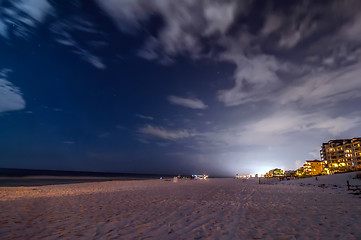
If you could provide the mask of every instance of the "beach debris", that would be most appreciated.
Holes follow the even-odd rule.
[[[168,234],[170,234],[174,231],[172,227],[172,226],[176,224],[177,223],[169,223],[168,226]]]

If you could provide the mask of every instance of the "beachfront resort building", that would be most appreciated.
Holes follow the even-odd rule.
[[[351,139],[343,139],[331,140],[326,143],[322,144],[320,152],[321,159],[323,162],[325,170],[330,173],[339,172],[350,171],[354,170],[361,169],[361,138],[353,138]]]
[[[269,176],[267,177],[279,177],[284,176],[283,170],[276,168],[271,170],[270,170],[267,175]]]
[[[323,162],[319,160],[306,160],[306,161],[303,167],[303,171],[304,171],[306,175],[320,175],[323,171]]]
[[[306,160],[302,167],[298,168],[294,173],[294,176],[302,177],[303,176],[315,176],[323,174],[327,174],[324,170],[324,165],[322,161],[318,160]]]
[[[287,177],[292,177],[296,175],[296,170],[286,170],[288,171],[284,171],[284,176]]]

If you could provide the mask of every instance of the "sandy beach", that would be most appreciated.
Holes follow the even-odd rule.
[[[210,179],[205,181],[197,180],[181,180],[176,183],[162,180],[118,181],[31,187],[0,187],[0,239],[360,239],[361,231],[359,224],[361,216],[361,196],[349,194],[343,186],[324,187],[295,181],[288,181],[284,184],[268,185],[260,185],[255,181],[243,181],[231,179]]]

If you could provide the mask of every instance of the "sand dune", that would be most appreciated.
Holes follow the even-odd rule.
[[[176,183],[162,180],[128,181],[119,181],[33,187],[0,188],[0,239],[164,239],[359,239],[361,232],[359,225],[361,214],[361,199],[357,196],[327,188],[312,186],[307,187],[294,184],[260,185],[253,181],[244,182],[231,179],[210,179],[206,181],[181,180]]]

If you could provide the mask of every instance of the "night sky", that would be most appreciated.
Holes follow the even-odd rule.
[[[40,0],[0,0],[0,167],[13,168],[136,173],[159,173],[178,174],[207,173],[213,175],[224,175],[264,173],[272,168],[295,169],[301,166],[305,160],[318,158],[321,144],[331,139],[361,137],[361,1],[305,1],[171,0],[86,0],[62,1]]]

